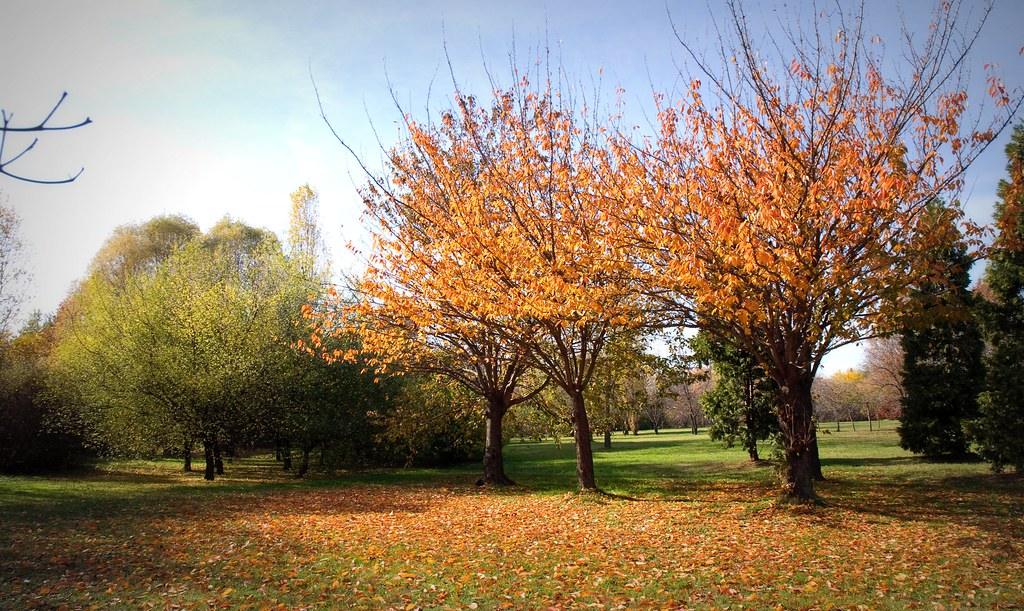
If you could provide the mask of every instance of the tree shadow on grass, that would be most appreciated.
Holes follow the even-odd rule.
[[[851,457],[839,458],[821,457],[822,468],[826,470],[830,467],[885,467],[901,465],[905,465],[920,464],[924,462],[921,458],[913,456],[901,456],[899,457],[873,458],[874,457]]]
[[[943,522],[977,528],[1024,542],[1024,523],[1019,518],[1024,515],[1024,478],[987,474],[971,476],[953,476],[924,480],[885,481],[881,482],[862,479],[837,479],[823,487],[835,490],[828,495],[830,503],[838,507],[876,518],[906,522]]]

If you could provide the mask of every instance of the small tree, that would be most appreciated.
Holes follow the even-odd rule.
[[[713,387],[701,396],[700,404],[711,422],[710,435],[712,439],[724,441],[728,448],[739,441],[753,463],[760,460],[757,443],[779,433],[775,413],[778,391],[774,381],[766,375],[753,358],[736,348],[715,340],[706,334],[701,334],[693,342],[695,360],[711,364]]]

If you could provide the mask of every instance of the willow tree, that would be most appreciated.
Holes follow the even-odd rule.
[[[761,46],[738,3],[729,2],[731,37],[725,35],[720,65],[683,43],[697,69],[687,94],[673,103],[661,98],[658,136],[644,143],[621,143],[622,197],[607,209],[631,229],[635,257],[649,274],[648,283],[675,311],[699,321],[705,331],[750,353],[781,390],[777,413],[785,455],[787,496],[803,499],[815,497],[812,477],[814,428],[811,386],[823,357],[838,347],[870,337],[902,315],[907,287],[943,276],[929,261],[928,250],[953,240],[945,225],[925,215],[928,201],[957,191],[963,173],[1019,106],[1021,96],[1009,93],[995,76],[989,78],[989,91],[994,109],[971,121],[965,114],[967,100],[962,69],[988,12],[972,25],[964,24],[965,3],[954,1],[940,4],[924,37],[905,32],[906,51],[897,57],[883,57],[884,44],[865,35],[859,9],[820,13]]]
[[[406,327],[409,336],[437,344],[464,343],[467,338],[488,338],[485,345],[504,354],[505,372],[517,372],[521,362],[536,368],[570,397],[576,441],[578,482],[582,489],[595,489],[590,425],[583,395],[591,381],[597,360],[614,326],[633,326],[642,318],[634,288],[629,285],[628,261],[621,254],[611,233],[614,227],[597,202],[605,196],[602,174],[610,161],[603,134],[570,97],[542,78],[538,87],[517,72],[512,87],[497,89],[486,103],[456,89],[453,106],[435,122],[406,121],[408,138],[389,152],[386,176],[376,177],[363,194],[369,213],[378,225],[374,241],[375,255],[361,290],[404,309],[412,302],[425,302],[425,317]],[[457,360],[480,350],[467,344],[453,354]],[[445,338],[452,328],[469,330]]]

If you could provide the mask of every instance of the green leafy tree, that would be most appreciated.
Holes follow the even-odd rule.
[[[982,361],[983,344],[977,322],[972,313],[973,298],[969,289],[969,272],[972,262],[963,243],[956,241],[932,250],[933,265],[945,279],[926,282],[914,287],[910,297],[917,302],[912,310],[916,313],[901,336],[904,355],[904,395],[899,427],[900,445],[905,449],[931,457],[963,457],[969,452],[962,422],[977,414],[977,396],[980,391],[984,373]],[[929,213],[937,219],[944,215],[951,215],[951,210],[940,203],[932,202]]]
[[[702,332],[692,342],[694,357],[699,361],[711,364],[714,384],[700,399],[701,406],[711,422],[709,433],[712,439],[724,441],[727,447],[731,447],[738,442],[747,452],[751,461],[760,461],[757,443],[779,433],[778,422],[775,413],[776,405],[779,400],[777,386],[750,355],[733,346],[714,339]]]
[[[287,349],[288,326],[298,315],[298,306],[305,297],[305,288],[284,257],[278,243],[263,232],[226,219],[200,240],[193,240],[160,263],[154,273],[127,275],[119,288],[96,274],[84,283],[67,331],[56,348],[56,360],[64,388],[78,388],[80,411],[94,440],[119,453],[142,454],[176,446],[188,453],[195,442],[203,445],[207,480],[223,469],[219,454],[223,444],[258,435],[273,406],[269,401],[273,377],[269,374]]]
[[[1009,178],[1000,182],[995,217],[999,231],[985,276],[985,282],[990,298],[980,304],[982,327],[988,346],[985,362],[987,372],[983,391],[979,397],[978,418],[969,424],[968,429],[976,450],[997,472],[1009,465],[1024,473],[1024,376],[1020,373],[1024,360],[1024,124],[1016,126],[1006,149]]]
[[[612,337],[597,360],[591,385],[585,394],[588,402],[593,406],[591,412],[591,424],[595,433],[603,434],[605,449],[611,449],[613,431],[620,429],[637,433],[648,399],[645,383],[653,373],[654,358],[646,352],[646,345],[642,335],[636,332],[625,332]]]

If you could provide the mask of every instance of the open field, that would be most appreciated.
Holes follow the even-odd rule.
[[[616,438],[611,452],[595,447],[598,483],[618,497],[574,495],[572,443],[512,443],[507,446],[508,473],[523,486],[513,491],[480,490],[471,485],[478,469],[376,471],[299,482],[280,475],[272,461],[258,457],[227,465],[227,477],[211,483],[179,473],[176,461],[110,462],[93,472],[60,478],[0,477],[0,607],[178,606],[283,607],[604,607],[665,606],[751,608],[939,608],[1024,606],[1024,478],[991,475],[984,464],[927,463],[898,449],[893,422],[879,432],[868,432],[866,426],[821,436],[827,481],[817,487],[827,506],[793,507],[774,503],[773,467],[747,464],[743,452],[679,431]]]

